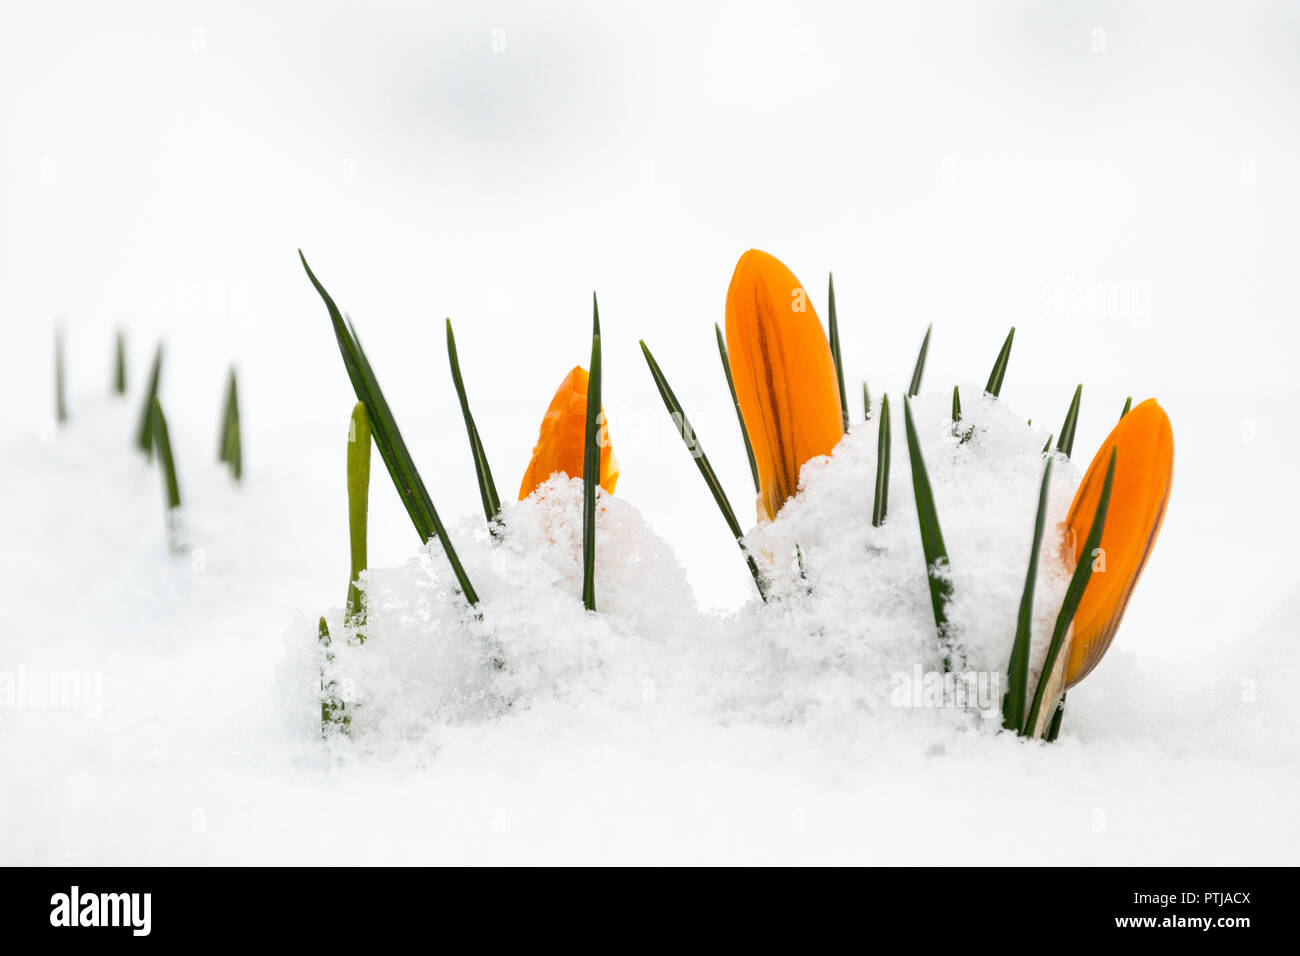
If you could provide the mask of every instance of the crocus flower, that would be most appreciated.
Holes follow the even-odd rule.
[[[726,334],[730,368],[740,408],[757,465],[760,485],[759,512],[771,520],[797,489],[801,467],[811,458],[830,453],[843,436],[843,421],[835,369],[825,332],[801,284],[783,263],[767,253],[749,249],[737,263],[726,299]]]
[[[1133,408],[1121,418],[1093,460],[1078,489],[1067,517],[1065,544],[1069,558],[1094,561],[1094,567],[1074,619],[1065,679],[1066,688],[1079,683],[1096,666],[1112,641],[1138,579],[1151,552],[1161,526],[1171,487],[1173,467],[1173,437],[1169,419],[1153,398]],[[1112,448],[1117,449],[1115,475],[1098,556],[1081,553],[1095,514]]]
[[[558,388],[542,421],[538,440],[521,485],[519,499],[524,500],[539,486],[557,472],[576,478],[583,478],[588,381],[588,371],[576,365],[566,376]],[[600,486],[608,493],[613,493],[619,475],[618,464],[609,441],[602,408],[600,420]]]

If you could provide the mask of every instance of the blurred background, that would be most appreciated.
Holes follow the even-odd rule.
[[[447,517],[477,510],[477,488],[444,352],[443,318],[454,319],[469,394],[502,494],[513,499],[549,398],[570,366],[587,363],[591,291],[600,294],[610,432],[623,467],[619,489],[677,549],[703,606],[733,607],[753,586],[652,385],[636,340],[651,344],[744,517],[751,513],[748,469],[712,338],[734,262],[750,246],[777,254],[803,279],[823,320],[827,273],[833,269],[855,421],[863,379],[877,395],[905,388],[925,326],[934,323],[926,387],[981,386],[1009,325],[1018,328],[1003,399],[1055,432],[1077,383],[1085,383],[1075,457],[1087,463],[1128,396],[1157,396],[1172,418],[1179,457],[1164,532],[1128,614],[1126,647],[1173,661],[1245,637],[1294,588],[1296,360],[1300,9],[1289,3],[656,3],[260,3],[254,7],[170,0],[118,8],[92,3],[39,4],[8,12],[0,41],[0,281],[5,339],[0,446],[53,433],[52,333],[66,328],[71,407],[107,396],[114,329],[127,329],[133,397],[156,341],[167,343],[162,392],[174,432],[197,449],[180,468],[210,467],[227,365],[241,374],[247,484],[292,481],[338,505],[314,521],[303,553],[336,553],[338,573],[298,600],[305,613],[337,600],[347,561],[343,450],[352,396],[323,307],[302,273],[297,248],[356,322],[434,499]],[[372,494],[372,565],[407,559],[416,543],[387,478],[377,471]]]

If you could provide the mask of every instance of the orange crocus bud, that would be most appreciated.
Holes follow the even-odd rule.
[[[843,421],[835,369],[825,332],[801,284],[783,263],[767,253],[751,249],[740,258],[733,275],[726,299],[726,335],[730,367],[739,405],[758,469],[760,488],[760,513],[771,519],[797,490],[801,467],[811,458],[830,453],[843,436]]]
[[[1094,561],[1093,571],[1074,617],[1065,681],[1067,688],[1079,683],[1097,665],[1112,641],[1138,579],[1151,552],[1162,523],[1172,483],[1174,446],[1170,420],[1153,398],[1133,408],[1121,418],[1093,460],[1078,489],[1067,517],[1065,546],[1075,565],[1081,560]],[[1081,553],[1095,514],[1112,448],[1117,448],[1115,477],[1098,553],[1086,556]]]
[[[538,439],[520,488],[519,499],[524,500],[539,486],[557,472],[578,478],[583,477],[588,381],[588,371],[576,365],[566,376],[558,388],[542,421]],[[602,407],[600,419],[600,486],[608,493],[613,493],[619,475],[618,464],[610,444]]]

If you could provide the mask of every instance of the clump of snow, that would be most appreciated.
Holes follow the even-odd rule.
[[[791,719],[807,711],[866,713],[882,723],[881,732],[903,733],[931,718],[948,721],[952,710],[980,711],[990,729],[997,727],[1005,674],[1028,562],[1043,466],[1043,436],[1003,402],[986,397],[966,401],[960,425],[954,428],[946,396],[913,398],[913,415],[950,560],[943,572],[953,587],[947,614],[953,673],[964,682],[936,700],[946,651],[937,634],[922,549],[901,405],[891,408],[891,468],[887,518],[881,528],[871,526],[880,418],[852,430],[830,456],[812,461],[802,471],[800,491],[770,523],[761,524],[746,538],[755,552],[767,556],[778,604],[750,604],[735,625],[774,655],[762,668],[773,696],[764,709],[776,708]],[[1059,532],[1045,534],[1035,594],[1034,658],[1041,660],[1068,579],[1058,551]],[[1062,456],[1056,463],[1048,511],[1049,530],[1062,522],[1079,476]],[[967,385],[966,395],[980,395],[980,389]]]
[[[453,529],[458,554],[481,600],[474,610],[452,585],[454,579],[437,540],[426,545],[415,558],[395,568],[367,570],[362,579],[367,621],[359,630],[343,625],[341,611],[330,619],[331,645],[323,649],[312,627],[293,635],[290,700],[301,726],[320,725],[319,679],[334,683],[348,711],[347,734],[377,749],[430,735],[441,725],[516,714],[540,706],[563,712],[613,697],[635,701],[652,686],[668,655],[699,636],[695,601],[682,568],[668,544],[653,533],[630,502],[598,491],[596,585],[599,613],[588,613],[582,605],[582,482],[557,473],[528,498],[507,510],[494,537],[482,519],[468,518]]]
[[[331,620],[332,645],[322,649],[313,626],[294,633],[290,699],[304,728],[320,723],[318,687],[322,678],[341,693],[349,714],[347,734],[367,749],[435,736],[441,726],[510,716],[541,706],[606,724],[640,710],[643,697],[678,692],[674,706],[694,719],[774,725],[806,722],[866,736],[912,739],[920,749],[973,727],[996,731],[1037,506],[1045,439],[1002,401],[971,399],[956,430],[943,398],[917,398],[912,406],[949,553],[953,598],[948,610],[953,675],[944,678],[945,651],[934,620],[915,509],[902,415],[895,412],[889,515],[882,528],[871,525],[879,420],[854,428],[830,456],[808,463],[798,493],[774,520],[754,527],[745,541],[771,584],[768,603],[755,598],[734,616],[700,615],[674,550],[648,527],[631,502],[601,493],[597,532],[597,614],[581,607],[582,482],[559,475],[506,513],[496,537],[476,518],[456,527],[457,550],[482,600],[475,612],[452,586],[451,572],[436,541],[400,567],[368,570],[363,581],[368,618],[360,636],[343,626],[339,611]],[[1067,581],[1058,532],[1079,474],[1062,456],[1056,464],[1035,602],[1034,650],[1041,660]]]

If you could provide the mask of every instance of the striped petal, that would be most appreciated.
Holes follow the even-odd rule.
[[[730,367],[739,405],[757,464],[760,485],[759,508],[770,520],[796,491],[801,467],[811,458],[830,453],[845,433],[835,368],[825,332],[801,284],[785,265],[767,253],[752,249],[739,258],[726,299],[726,335]]]
[[[1171,488],[1173,468],[1173,437],[1169,419],[1154,399],[1148,399],[1123,416],[1093,460],[1078,489],[1066,521],[1066,558],[1073,561],[1094,560],[1094,569],[1075,615],[1065,679],[1067,688],[1079,683],[1100,661],[1114,637],[1138,579],[1151,552],[1162,523]],[[1117,449],[1114,483],[1098,555],[1083,556],[1081,552],[1097,506],[1112,447]]]
[[[583,478],[588,378],[588,371],[576,365],[560,384],[541,423],[538,441],[520,487],[519,500],[523,500],[555,473],[562,473],[572,478]],[[601,414],[600,485],[608,493],[613,493],[619,474],[619,467],[609,439],[603,408]]]

